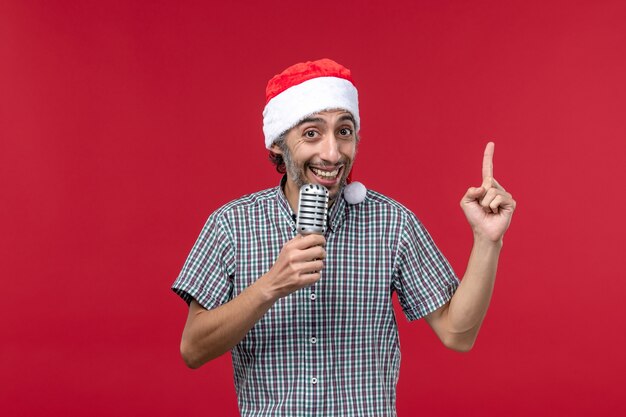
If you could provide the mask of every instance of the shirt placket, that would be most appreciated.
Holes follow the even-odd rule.
[[[309,293],[308,300],[310,315],[310,322],[308,328],[308,334],[304,342],[307,346],[305,347],[309,354],[307,355],[310,359],[308,381],[309,389],[311,396],[311,415],[316,416],[319,409],[318,404],[321,397],[320,392],[323,388],[324,378],[322,374],[322,370],[320,352],[320,342],[318,333],[319,323],[319,313],[318,290],[319,284],[316,283],[308,288]]]
[[[320,280],[311,286],[301,290],[304,297],[300,298],[307,304],[308,319],[300,334],[300,343],[304,344],[301,351],[304,355],[303,366],[303,383],[306,395],[304,401],[305,415],[316,416],[324,410],[326,375],[325,376],[324,350],[330,347],[324,346],[325,340],[321,337],[323,332],[321,328],[323,311],[322,306],[324,301],[321,296],[324,277],[326,271],[322,269]],[[326,235],[328,252],[331,237],[344,220],[345,214],[345,204],[341,195],[329,212]],[[297,216],[292,212],[283,194],[279,191],[279,203],[290,220],[291,238],[295,237],[296,233],[295,224]]]

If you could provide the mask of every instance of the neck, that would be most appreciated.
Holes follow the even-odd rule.
[[[293,213],[297,213],[298,204],[299,200],[299,187],[293,182],[292,182],[288,177],[283,186],[283,191],[285,195]]]

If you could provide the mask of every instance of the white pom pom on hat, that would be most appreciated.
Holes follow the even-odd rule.
[[[360,182],[356,181],[349,184],[345,186],[343,193],[344,198],[348,204],[353,204],[351,205],[359,204],[364,201],[366,196],[367,190],[365,186]]]

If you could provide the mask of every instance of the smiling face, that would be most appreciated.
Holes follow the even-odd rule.
[[[272,151],[283,156],[287,171],[287,180],[284,192],[293,210],[297,207],[300,187],[307,183],[319,184],[324,186],[329,190],[331,203],[335,199],[344,185],[353,163],[355,157],[357,145],[357,138],[354,119],[350,113],[343,110],[332,110],[317,113],[310,117],[303,120],[296,126],[288,131],[283,145],[272,144]]]

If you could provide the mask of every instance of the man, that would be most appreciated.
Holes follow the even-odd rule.
[[[195,368],[231,350],[239,407],[243,416],[278,416],[329,415],[395,416],[395,392],[399,369],[400,353],[391,297],[394,290],[409,321],[424,317],[446,347],[467,352],[475,341],[491,297],[502,240],[515,207],[515,201],[493,178],[492,158],[495,145],[489,142],[484,153],[482,186],[469,189],[460,203],[474,233],[474,246],[461,284],[420,222],[408,209],[379,193],[369,190],[359,198],[345,198],[349,185],[345,187],[356,153],[360,123],[357,94],[349,70],[327,59],[292,66],[268,82],[264,122],[265,143],[279,171],[286,172],[280,186],[242,197],[212,213],[172,289],[189,303],[189,313],[181,341],[181,353],[188,366]],[[329,190],[331,204],[326,235],[298,235],[294,229],[300,186],[307,183],[322,184]]]

